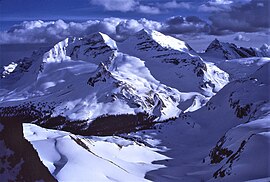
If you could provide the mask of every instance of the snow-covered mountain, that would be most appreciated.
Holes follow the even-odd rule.
[[[191,113],[181,115],[177,120],[156,125],[155,128],[122,135],[115,137],[83,137],[60,131],[46,130],[31,124],[24,124],[24,134],[38,152],[43,164],[48,167],[50,171],[57,180],[62,181],[73,178],[83,180],[90,179],[98,174],[98,178],[102,181],[113,179],[124,180],[128,177],[135,180],[142,180],[146,171],[145,179],[152,181],[237,181],[258,180],[267,181],[269,173],[268,148],[264,146],[269,145],[269,117],[270,111],[268,95],[266,91],[270,84],[269,79],[263,75],[268,75],[269,63],[263,66],[250,76],[230,83],[226,86],[205,105],[200,109]],[[84,170],[92,167],[91,162],[86,161],[96,161],[95,169],[91,173]],[[77,177],[70,176],[70,170],[78,171]],[[72,146],[76,152],[65,149]],[[75,161],[81,161],[83,156],[83,162],[78,165]],[[157,160],[152,165],[148,162],[153,160]],[[80,151],[81,156],[73,154]],[[46,144],[53,147],[42,147]],[[53,141],[57,141],[57,145],[53,145]],[[63,159],[62,155],[66,157],[63,164]],[[123,174],[124,169],[129,172]],[[102,170],[106,166],[108,170]],[[114,174],[108,171],[115,171]]]
[[[185,42],[152,30],[143,29],[122,42],[116,42],[104,33],[97,33],[82,37],[69,37],[51,47],[33,52],[32,56],[15,61],[2,67],[0,71],[0,147],[1,167],[0,179],[9,180],[25,180],[34,181],[39,180],[78,181],[124,181],[128,180],[139,181],[236,181],[259,180],[269,181],[269,150],[263,146],[269,145],[270,108],[269,91],[270,86],[269,73],[270,67],[269,48],[266,44],[260,49],[239,48],[233,44],[223,43],[216,40],[211,43],[205,53],[198,54]],[[28,171],[33,170],[32,162],[40,171],[27,176]],[[26,146],[24,153],[16,143]],[[18,133],[15,138],[11,136]]]
[[[270,114],[269,86],[270,84],[269,75],[270,63],[267,63],[256,71],[256,72],[245,79],[242,79],[231,83],[235,89],[230,89],[231,95],[229,102],[236,116],[236,118],[229,120],[232,121],[225,124],[231,125],[225,135],[220,138],[215,147],[211,151],[206,161],[219,167],[212,176],[217,179],[225,177],[228,180],[237,180],[241,181],[253,179],[269,177],[269,150],[264,146],[269,146],[270,139],[269,136],[270,122],[269,118]],[[250,167],[250,165],[258,167],[255,169]],[[237,120],[241,122],[236,127]],[[268,179],[263,179],[267,181]]]
[[[60,117],[73,121],[78,121],[84,129],[88,128],[89,123],[98,118],[113,115],[136,115],[143,112],[145,116],[151,116],[156,121],[162,121],[172,118],[176,118],[183,111],[193,111],[205,104],[207,100],[222,88],[228,81],[228,74],[224,72],[212,64],[206,63],[184,42],[154,31],[148,32],[143,30],[123,43],[118,44],[108,36],[101,33],[97,33],[81,38],[68,38],[56,44],[53,48],[46,52],[40,51],[35,52],[32,57],[14,62],[4,67],[1,80],[2,90],[1,98],[2,104],[2,115],[6,116],[30,114],[35,121],[38,117],[41,123],[46,124],[41,118],[51,118]],[[138,45],[148,47],[142,51],[151,50],[148,55],[140,52],[140,48],[136,49],[139,54],[133,54],[127,50],[132,50]],[[54,127],[63,127],[67,122],[60,123]],[[134,38],[139,40],[133,42]],[[177,61],[172,64],[172,60]],[[160,74],[163,70],[164,74]]]
[[[165,181],[243,181],[259,179],[263,181],[269,180],[269,152],[268,148],[270,139],[269,137],[270,121],[269,92],[270,80],[268,80],[270,64],[268,63],[250,76],[230,83],[219,92],[202,108],[194,112],[182,115],[175,121],[157,125],[156,129],[138,132],[128,135],[140,141],[148,141],[154,144],[153,140],[160,141],[154,146],[165,150],[162,154],[167,156],[172,159],[158,162],[156,163],[168,166],[146,174],[147,179]],[[257,166],[255,170],[253,166]]]
[[[223,61],[221,60],[217,62],[215,62],[215,66],[216,65],[220,68],[230,74],[230,80],[234,80],[247,77],[248,76],[252,74],[263,65],[266,63],[270,62],[270,58],[268,57],[251,57],[249,58],[244,58],[227,60]]]
[[[241,58],[256,57],[270,57],[270,52],[269,45],[265,44],[263,45],[259,48],[254,48],[250,47],[250,48],[241,47],[237,47],[235,44],[231,43],[220,42],[218,39],[214,39],[209,45],[205,51],[205,56],[212,57],[217,57],[221,59],[228,59],[226,60],[233,59]]]
[[[228,74],[221,70],[217,67],[210,63],[205,62],[195,51],[191,49],[189,45],[182,41],[162,34],[156,31],[148,30],[143,30],[130,37],[118,46],[121,51],[137,57],[145,61],[146,66],[148,67],[153,76],[165,84],[184,92],[197,92],[209,97],[212,96],[221,89],[224,85],[228,83]]]

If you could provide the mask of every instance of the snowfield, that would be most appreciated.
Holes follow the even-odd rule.
[[[0,178],[4,180],[49,181],[172,181],[270,181],[270,158],[269,154],[270,138],[270,81],[269,73],[270,67],[269,46],[265,45],[259,49],[238,47],[233,44],[220,42],[216,39],[210,44],[204,53],[197,53],[185,42],[155,31],[143,29],[121,42],[117,42],[105,34],[99,32],[83,37],[69,37],[48,48],[39,49],[30,56],[2,65],[0,69],[0,155],[1,159]],[[32,173],[34,165],[38,170]]]
[[[155,170],[166,166],[150,163],[156,160],[164,160],[169,158],[158,153],[159,150],[152,147],[148,147],[141,143],[115,136],[107,137],[87,137],[77,136],[67,132],[45,129],[32,124],[24,124],[23,127],[24,136],[33,146],[37,151],[43,163],[49,170],[54,177],[59,181],[123,181],[127,179],[131,181],[147,181],[144,177],[145,173],[151,170]]]

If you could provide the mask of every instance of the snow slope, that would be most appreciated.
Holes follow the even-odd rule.
[[[206,161],[210,163],[217,163],[220,168],[214,173],[213,177],[219,179],[223,177],[227,180],[233,181],[236,180],[241,181],[257,179],[269,177],[270,173],[269,168],[270,159],[269,157],[270,131],[270,122],[269,103],[263,108],[268,110],[268,114],[260,119],[254,120],[246,124],[241,124],[231,129],[221,138],[217,144],[211,151]],[[251,165],[255,166],[257,167],[251,167]]]
[[[177,107],[180,97],[180,92],[174,89],[166,87],[153,78],[142,60],[121,53],[115,52],[117,48],[115,42],[106,35],[99,33],[83,38],[68,38],[54,46],[51,50],[47,52],[41,57],[36,56],[27,62],[12,63],[4,68],[2,79],[1,79],[4,91],[1,97],[2,102],[7,106],[17,105],[23,102],[44,102],[46,99],[47,105],[51,105],[55,108],[53,112],[53,116],[62,115],[74,120],[90,120],[105,114],[133,114],[137,112],[143,112],[152,113],[155,108],[159,107],[158,102],[162,103],[165,107],[162,108],[158,117],[162,115],[165,119],[178,116],[180,111]],[[29,62],[26,68],[24,65]],[[190,94],[191,98],[195,94]],[[21,71],[22,66],[25,70]],[[167,112],[167,115],[161,114]],[[8,83],[12,81],[12,85]],[[113,105],[118,107],[111,107]]]
[[[183,41],[170,37],[164,35],[156,31],[146,30],[143,29],[133,36],[130,37],[122,43],[118,43],[119,50],[123,52],[137,57],[145,61],[145,63],[152,75],[162,83],[177,89],[182,92],[197,92],[207,97],[211,97],[225,85],[228,83],[228,74],[224,72],[212,64],[205,62]]]
[[[33,53],[32,57],[22,59],[4,66],[1,72],[0,87],[1,111],[0,120],[33,122],[39,125],[59,129],[57,130],[46,129],[33,124],[23,124],[24,137],[32,144],[42,162],[53,176],[60,181],[74,180],[78,181],[124,181],[128,180],[139,181],[226,181],[269,180],[269,149],[264,146],[269,145],[270,116],[269,97],[269,73],[270,67],[269,58],[261,57],[253,57],[225,60],[223,49],[226,45],[232,57],[239,55],[239,50],[228,44],[224,45],[216,41],[210,47],[211,51],[200,56],[196,53],[184,42],[155,31],[143,30],[121,43],[117,43],[105,34],[99,33],[80,38],[68,38],[60,42],[47,51],[40,50]],[[10,157],[9,148],[0,143]],[[83,133],[92,127],[96,132]],[[92,136],[79,136],[74,133],[87,134]],[[59,130],[69,130],[75,133],[65,132]],[[92,135],[112,135],[104,137]],[[247,49],[239,49],[248,53]]]
[[[205,60],[213,63],[218,67],[223,70],[230,75],[230,81],[246,77],[253,73],[261,66],[266,63],[270,61],[270,54],[266,53],[270,50],[268,45],[263,45],[260,49],[252,48],[244,48],[242,47],[238,48],[235,44],[221,42],[215,39],[208,47],[205,53],[198,54]],[[253,53],[248,52],[253,50]]]
[[[158,170],[147,173],[146,178],[155,181],[243,181],[257,179],[267,179],[269,176],[269,149],[264,146],[269,146],[269,136],[270,122],[269,117],[270,111],[269,102],[269,88],[270,82],[267,76],[270,64],[266,64],[249,77],[232,82],[227,85],[218,93],[202,108],[194,112],[182,115],[176,121],[172,121],[165,124],[156,125],[156,129],[138,132],[128,136],[142,141],[146,141],[153,144],[158,141],[154,146],[167,149],[163,154],[172,159],[161,161],[155,163],[166,165],[166,167]],[[255,170],[253,166],[257,166]]]
[[[234,80],[247,77],[248,76],[252,74],[259,68],[263,65],[269,62],[270,62],[270,58],[268,57],[251,57],[249,58],[234,59],[228,60],[223,60],[215,64],[217,65],[217,66],[228,73],[229,73],[230,77],[230,80]]]
[[[58,43],[46,52],[41,50],[33,53],[32,57],[23,59],[5,66],[0,79],[1,91],[0,99],[2,103],[2,115],[12,117],[16,112],[18,117],[30,114],[33,120],[40,119],[36,122],[47,123],[41,118],[62,117],[72,121],[82,121],[85,129],[94,120],[100,117],[105,117],[109,115],[119,115],[144,113],[157,121],[161,121],[178,117],[181,112],[193,111],[204,105],[208,99],[224,86],[228,81],[228,75],[212,64],[203,62],[184,42],[155,31],[149,33],[142,29],[135,37],[149,40],[155,47],[148,57],[136,57],[128,55],[123,48],[123,44],[118,48],[115,41],[103,33],[97,33],[81,38],[68,38]],[[169,63],[172,59],[181,60],[181,66]],[[172,54],[174,58],[170,58],[169,62],[163,63]],[[160,54],[165,54],[166,59],[159,58]],[[66,123],[56,124],[57,127],[62,127]],[[170,83],[162,82],[163,79],[170,80]],[[133,50],[133,45],[126,46]],[[154,56],[156,60],[153,65]],[[138,42],[134,42],[135,47]],[[163,70],[164,74],[160,74]]]
[[[130,181],[148,181],[143,177],[147,171],[154,170],[164,166],[156,164],[150,163],[155,160],[163,160],[168,158],[157,153],[158,149],[148,147],[140,143],[115,136],[109,137],[83,137],[74,135],[70,133],[61,131],[44,129],[38,126],[31,124],[24,124],[23,127],[24,136],[33,146],[37,151],[42,162],[49,170],[54,177],[59,181],[124,181],[128,179]]]

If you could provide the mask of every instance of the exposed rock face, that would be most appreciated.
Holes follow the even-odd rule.
[[[1,180],[6,181],[37,181],[41,180],[48,181],[56,181],[56,179],[52,176],[47,168],[41,162],[37,152],[28,141],[24,138],[23,133],[22,122],[20,118],[16,119],[6,118],[1,117],[0,122],[1,127],[0,134],[0,146],[1,150],[0,155],[1,162],[0,163],[0,176]]]
[[[265,44],[260,48],[254,48],[250,47],[250,48],[241,47],[237,47],[235,44],[231,43],[227,43],[221,42],[217,39],[214,39],[209,45],[205,51],[205,53],[209,55],[210,54],[214,55],[214,56],[226,59],[235,59],[239,58],[258,57],[269,57],[270,55],[269,46],[266,44]]]

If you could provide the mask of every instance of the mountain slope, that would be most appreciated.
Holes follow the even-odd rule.
[[[182,115],[176,121],[172,121],[165,124],[156,125],[156,129],[129,134],[128,137],[133,137],[140,141],[147,141],[165,151],[161,153],[172,159],[167,161],[157,161],[156,163],[168,166],[155,171],[148,172],[146,178],[151,180],[172,181],[213,181],[217,180],[232,181],[242,181],[269,177],[269,173],[268,169],[269,165],[268,149],[262,146],[269,145],[269,128],[270,124],[269,116],[270,112],[269,103],[269,87],[270,83],[267,76],[270,65],[269,63],[259,69],[249,77],[229,83],[204,106],[200,109],[191,113]],[[256,155],[258,149],[260,155]],[[246,170],[250,172],[247,176]],[[253,166],[257,166],[255,170]]]
[[[250,48],[241,47],[237,47],[235,44],[231,43],[220,42],[218,39],[214,39],[209,45],[205,51],[205,56],[210,57],[214,57],[222,59],[227,59],[227,60],[240,58],[257,57],[270,57],[270,50],[268,45],[266,44],[262,45],[262,47],[258,49],[259,48],[254,48],[250,47]]]
[[[166,157],[157,153],[158,149],[147,147],[140,143],[115,136],[111,137],[94,137],[96,136],[83,137],[77,136],[67,132],[45,129],[32,124],[24,124],[23,127],[24,136],[33,146],[37,151],[42,162],[49,170],[54,177],[59,181],[93,181],[91,180],[100,181],[121,181],[124,179],[128,179],[132,181],[148,181],[144,179],[144,175],[147,171],[157,169],[164,166],[150,163],[154,160],[161,160],[166,159]]]
[[[270,58],[268,57],[249,57],[251,58],[246,58],[234,59],[223,61],[225,60],[220,60],[220,61],[215,63],[217,66],[228,73],[229,73],[231,82],[232,81],[238,79],[244,78],[252,74],[259,68],[263,65],[269,62],[270,62]]]
[[[49,181],[56,181],[49,171],[41,162],[37,151],[33,147],[30,142],[29,142],[24,138],[23,133],[22,122],[19,120],[14,120],[6,119],[1,118],[0,123],[0,160],[1,158],[0,165],[0,177],[1,181],[44,181],[42,180]]]
[[[206,96],[207,97],[212,96],[228,83],[228,75],[224,72],[212,64],[205,62],[183,41],[170,37],[164,35],[156,31],[146,30],[142,30],[122,43],[118,43],[119,50],[123,52],[137,57],[145,61],[145,63],[152,75],[162,83],[177,89],[182,92],[197,92]]]
[[[4,68],[0,82],[1,82],[3,93],[0,98],[2,102],[1,108],[3,117],[22,117],[29,121],[36,120],[36,123],[48,127],[67,129],[73,131],[74,125],[77,125],[75,132],[89,129],[89,124],[96,119],[110,116],[125,115],[129,116],[133,115],[142,114],[146,117],[142,120],[153,121],[163,121],[172,118],[176,118],[183,111],[193,111],[204,105],[209,98],[215,93],[210,91],[207,97],[198,92],[198,86],[188,92],[180,92],[174,88],[168,87],[152,76],[152,72],[143,60],[120,52],[117,47],[115,41],[110,38],[106,35],[101,33],[97,33],[81,38],[68,38],[60,42],[47,52],[39,51],[35,52],[31,58],[26,58],[16,63],[12,63]],[[196,57],[199,61],[195,61],[187,65],[186,74],[191,69],[204,75],[203,77],[214,81],[216,85],[212,85],[211,81],[205,82],[204,85],[206,92],[209,88],[216,91],[228,82],[226,73],[220,71],[222,77],[215,77],[216,73],[212,76],[217,68],[204,73],[200,67],[195,68],[194,65],[204,64],[201,59]],[[171,46],[175,49],[188,51],[188,47],[182,42],[173,38],[169,38],[170,42],[164,42],[163,46]],[[157,36],[165,36],[156,32]],[[180,87],[190,84],[190,81]],[[201,76],[197,74],[196,79]],[[178,51],[178,55],[183,54]],[[185,82],[184,78],[181,82]],[[52,123],[55,120],[59,121]],[[140,125],[141,120],[137,125]]]
[[[246,180],[263,178],[268,177],[269,173],[269,149],[265,146],[269,146],[270,142],[269,122],[270,116],[268,112],[268,115],[252,121],[246,124],[239,125],[234,128],[230,129],[219,141],[216,145],[211,151],[208,158],[205,160],[211,163],[215,163],[221,167],[217,169],[213,175],[213,177],[218,179],[223,178],[227,180]],[[249,165],[256,166],[256,168],[249,167],[251,166]],[[267,108],[269,112],[269,104]]]
[[[106,35],[99,33],[80,38],[70,37],[58,43],[49,50],[40,50],[33,53],[32,57],[22,59],[5,66],[1,71],[0,88],[0,123],[5,120],[7,127],[0,125],[0,137],[3,131],[9,134],[0,144],[6,153],[4,157],[13,159],[9,151],[14,148],[14,141],[10,140],[13,133],[6,132],[8,128],[22,128],[25,140],[20,137],[29,152],[33,153],[36,163],[48,178],[55,178],[60,181],[77,180],[126,181],[127,179],[139,181],[241,181],[257,179],[268,180],[268,149],[264,148],[269,142],[269,117],[270,111],[269,88],[270,84],[269,75],[270,63],[268,58],[258,57],[225,60],[219,56],[209,59],[202,58],[184,42],[157,32],[143,30],[121,43],[117,43]],[[17,177],[21,164],[19,154],[9,172],[15,171]],[[21,127],[21,122],[29,122]],[[204,61],[214,60],[214,63]],[[37,152],[40,159],[37,161]],[[33,147],[29,147],[29,141]],[[222,71],[217,66],[226,71]]]

